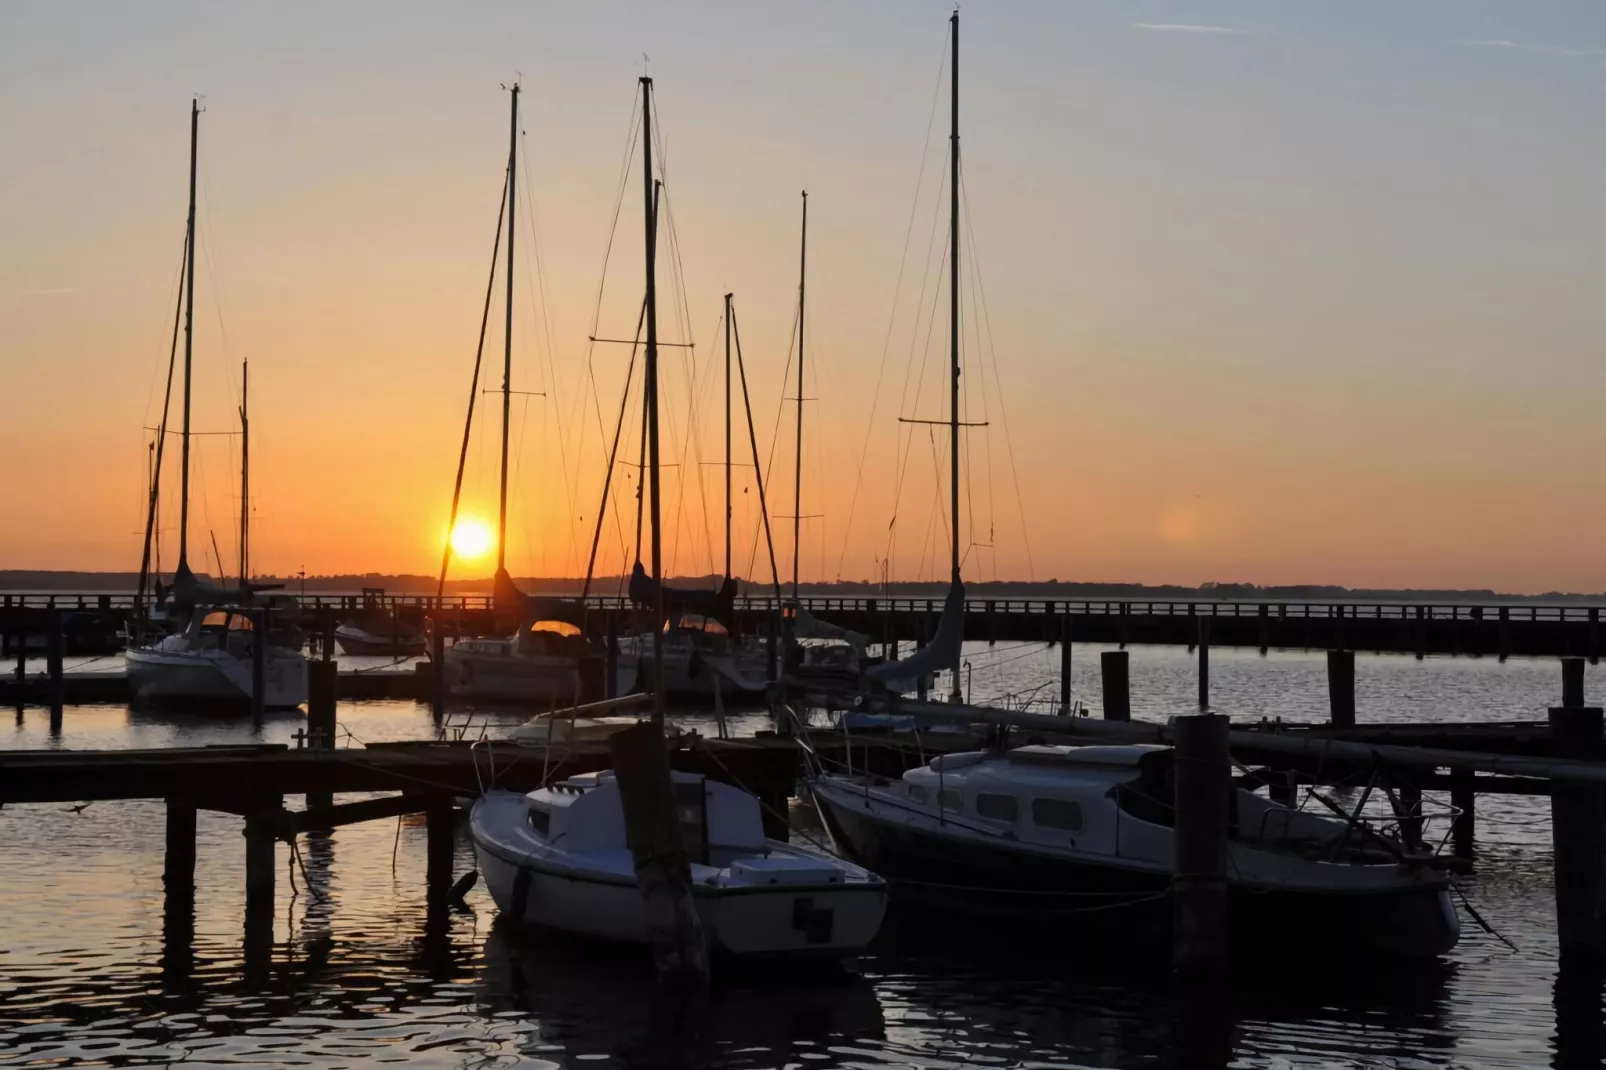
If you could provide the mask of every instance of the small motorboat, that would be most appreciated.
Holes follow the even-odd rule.
[[[886,904],[886,888],[880,878],[853,863],[764,837],[759,801],[746,791],[690,773],[673,772],[673,784],[691,868],[694,902],[713,953],[745,958],[796,957],[839,958],[858,954],[879,930]],[[495,790],[481,797],[471,810],[470,827],[481,875],[501,914],[517,924],[631,944],[649,943],[646,917],[625,830],[620,792],[611,770],[579,775],[527,794]]]
[[[363,588],[363,608],[353,616],[342,621],[334,630],[334,636],[342,651],[349,655],[367,655],[401,657],[424,655],[427,648],[427,638],[422,630],[402,621],[395,612],[385,606],[383,588]]]
[[[253,694],[253,647],[265,640],[263,705],[267,708],[294,708],[307,702],[307,661],[300,648],[300,632],[289,625],[259,637],[251,609],[235,605],[203,605],[196,608],[184,630],[143,646],[130,647],[125,654],[127,677],[135,700],[160,704],[219,703],[229,705],[249,704]]]
[[[989,916],[1039,917],[1053,911],[1068,919],[1094,905],[1106,925],[1119,918],[1124,932],[1169,924],[1173,875],[1172,748],[1148,745],[1032,746],[944,755],[893,780],[871,775],[823,774],[810,777],[807,787],[839,851],[886,877],[894,896],[930,906]],[[1346,820],[1292,808],[1240,788],[1233,792],[1228,850],[1229,922],[1236,937],[1309,947],[1360,948],[1407,956],[1437,956],[1454,947],[1460,932],[1448,875],[1399,839],[1364,833]]]

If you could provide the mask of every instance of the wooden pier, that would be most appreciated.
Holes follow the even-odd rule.
[[[1058,642],[1067,631],[1075,642],[1125,645],[1134,643],[1196,646],[1204,620],[1209,642],[1217,646],[1326,649],[1484,656],[1582,656],[1594,661],[1602,654],[1601,607],[1574,604],[1482,603],[1168,601],[1013,598],[968,600],[966,637],[973,640]],[[132,612],[133,596],[120,594],[0,594],[0,654],[14,657],[22,647],[42,656],[55,634],[68,655],[109,653],[121,649],[120,635]],[[919,642],[931,637],[941,610],[941,599],[803,596],[802,607],[822,619],[859,631],[877,642]],[[435,621],[448,636],[490,634],[517,624],[495,614],[488,595],[386,595],[380,602],[410,626]],[[339,619],[363,607],[360,595],[310,594],[299,596],[311,635],[323,635]],[[596,595],[587,601],[596,610],[593,628],[598,636],[605,634],[610,620],[624,628],[635,612],[625,598]],[[776,605],[770,597],[739,598],[735,607],[744,631],[757,631]]]

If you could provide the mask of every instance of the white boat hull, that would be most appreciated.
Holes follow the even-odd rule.
[[[149,648],[137,648],[128,650],[125,657],[130,688],[136,701],[159,703],[219,702],[235,704],[251,702],[253,667],[251,661],[220,650],[166,651]],[[264,665],[264,705],[269,708],[294,708],[307,702],[307,661],[302,654],[277,648],[270,651]]]
[[[455,697],[572,705],[580,702],[581,680],[578,663],[573,658],[508,654],[467,653],[453,646],[445,651],[448,690]]]
[[[885,911],[885,890],[879,886],[808,886],[734,890],[694,888],[695,905],[712,951],[743,957],[840,957],[859,953],[878,931]],[[518,924],[630,944],[648,944],[649,936],[639,888],[634,882],[615,882],[583,874],[564,874],[510,861],[476,840],[479,870],[500,913]],[[828,937],[810,930],[807,919],[822,911],[832,912]]]

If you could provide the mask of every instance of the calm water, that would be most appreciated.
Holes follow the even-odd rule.
[[[1184,1016],[1173,1003],[1162,964],[1091,959],[1056,934],[1052,918],[1036,933],[890,923],[879,946],[847,975],[777,979],[737,978],[719,986],[705,1009],[688,1011],[659,1003],[640,959],[512,938],[495,923],[495,908],[478,888],[463,911],[425,916],[423,824],[375,821],[281,848],[272,960],[248,974],[242,953],[243,843],[239,818],[201,813],[192,962],[164,937],[162,882],[163,807],[157,802],[97,803],[76,814],[59,805],[0,809],[0,1066],[267,1066],[550,1067],[594,1063],[731,1067],[1038,1066],[1518,1067],[1598,1065],[1600,984],[1556,979],[1546,800],[1481,800],[1478,871],[1465,888],[1472,905],[1517,947],[1514,951],[1464,918],[1464,941],[1448,960],[1417,969],[1337,967],[1320,961],[1238,962],[1228,1006]],[[1357,657],[1358,703],[1362,720],[1541,718],[1561,686],[1555,662]],[[273,716],[258,735],[246,724],[87,706],[68,709],[59,741],[37,708],[0,724],[0,747],[141,747],[290,739],[303,719]],[[1212,651],[1213,701],[1238,717],[1324,718],[1327,692],[1321,654]],[[969,691],[976,700],[1057,696],[1059,653],[1032,646],[969,647]],[[1179,712],[1194,702],[1194,664],[1183,650],[1139,647],[1132,650],[1132,700],[1140,717]],[[428,711],[412,703],[372,702],[341,707],[348,743],[429,735]],[[1098,708],[1096,647],[1076,647],[1074,697]],[[1590,694],[1602,695],[1606,677],[1590,669]],[[472,852],[461,842],[457,870],[472,868]],[[491,724],[516,724],[517,715],[491,712]],[[766,722],[750,715],[737,721],[747,731]]]

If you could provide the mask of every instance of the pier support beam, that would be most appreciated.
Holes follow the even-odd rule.
[[[445,646],[445,630],[444,621],[438,614],[433,622],[431,633],[431,705],[434,722],[438,725],[443,721],[445,716],[447,689],[447,677],[444,660]],[[612,679],[611,665],[613,656],[610,647],[610,666],[609,681]],[[608,615],[611,625],[612,613]]]
[[[1475,775],[1471,770],[1453,769],[1450,774],[1452,807],[1455,811],[1452,821],[1451,837],[1453,854],[1457,857],[1470,859],[1473,855],[1475,847],[1476,802]]]
[[[165,894],[169,904],[193,904],[196,853],[197,809],[194,804],[185,800],[170,797],[166,802],[166,819],[163,881]]]
[[[264,796],[255,800],[245,819],[245,967],[248,983],[254,985],[265,979],[273,941],[273,913],[275,889],[275,839],[282,811],[282,799],[278,796]]]
[[[673,987],[706,989],[709,973],[707,944],[691,891],[690,870],[662,727],[645,721],[609,737],[609,745],[623,809],[627,842],[631,851],[660,983],[667,989]]]
[[[1326,653],[1330,700],[1330,723],[1336,727],[1348,728],[1355,726],[1354,652],[1346,650],[1331,650]]]
[[[1173,966],[1180,981],[1206,983],[1224,979],[1228,966],[1226,871],[1230,796],[1232,785],[1227,716],[1203,713],[1175,717],[1175,817]]]
[[[1572,964],[1598,966],[1606,963],[1606,791],[1595,785],[1554,782],[1551,795],[1556,910],[1560,958],[1564,967]],[[1606,757],[1602,710],[1597,707],[1565,708],[1550,708],[1549,717],[1556,756],[1572,760],[1599,761]]]
[[[1126,650],[1100,652],[1100,660],[1103,700],[1103,716],[1105,720],[1118,721],[1131,721],[1129,679],[1128,675],[1129,655]]]
[[[1497,644],[1498,660],[1503,663],[1510,656],[1512,649],[1510,610],[1506,605],[1498,608],[1497,637]]]
[[[1561,661],[1562,677],[1562,695],[1561,706],[1572,708],[1583,707],[1585,703],[1584,692],[1584,659],[1579,657],[1562,657]]]
[[[265,609],[258,609],[251,613],[252,628],[251,643],[251,687],[250,704],[253,727],[260,730],[264,724],[266,704],[266,659],[268,644],[269,612]]]
[[[1198,650],[1198,706],[1200,710],[1208,710],[1210,706],[1209,698],[1210,638],[1209,617],[1200,616],[1198,620],[1197,638]]]
[[[1068,613],[1061,617],[1059,640],[1061,648],[1060,666],[1059,711],[1060,716],[1069,716],[1071,708],[1072,678],[1072,650],[1070,617]]]
[[[63,661],[64,649],[63,618],[60,610],[52,609],[47,612],[47,660],[49,720],[51,736],[59,736],[61,732],[64,700],[64,676]]]
[[[337,664],[332,661],[315,661],[308,664],[308,699],[307,734],[310,748],[320,750],[334,750],[337,731]],[[307,792],[306,797],[306,808],[310,813],[327,815],[333,804],[333,795],[329,792]]]
[[[430,907],[439,907],[448,901],[453,881],[456,813],[450,796],[440,795],[431,798],[425,811],[427,840],[426,869],[427,898]]]

